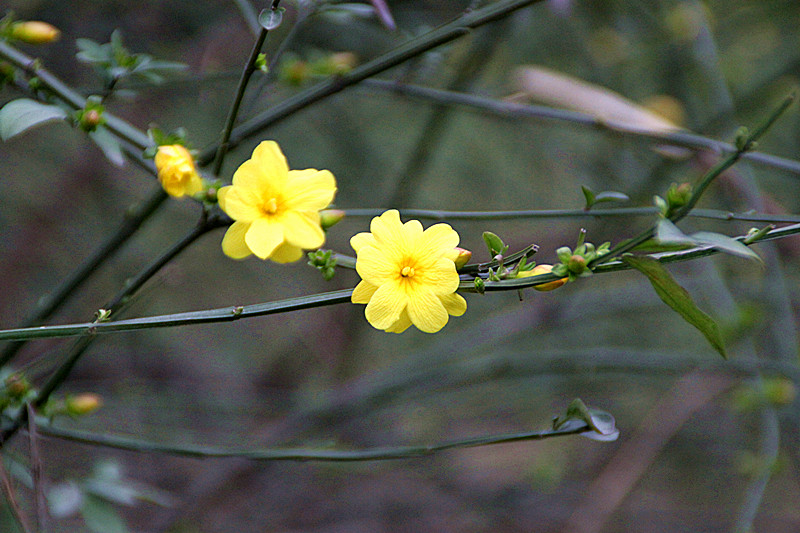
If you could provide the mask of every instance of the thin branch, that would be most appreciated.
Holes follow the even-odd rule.
[[[158,208],[168,196],[163,191],[160,187],[144,201],[128,210],[122,223],[114,234],[98,247],[95,252],[73,271],[51,292],[42,296],[29,316],[23,321],[24,327],[31,327],[40,323],[48,318],[66,302],[69,297],[103,262],[111,257],[139,228]],[[24,345],[24,341],[7,345],[0,355],[0,366],[6,365]]]
[[[86,99],[62,82],[47,70],[40,66],[40,62],[26,55],[4,42],[0,40],[0,57],[14,66],[24,71],[28,76],[38,78],[42,86],[72,108],[76,110],[83,109],[86,105]],[[143,133],[132,125],[108,112],[104,112],[102,117],[106,120],[104,127],[139,150],[143,150],[152,145],[152,141]]]
[[[503,117],[512,118],[528,117],[566,122],[604,130],[616,135],[646,139],[656,143],[697,150],[708,150],[724,156],[736,152],[736,147],[730,144],[686,131],[666,132],[658,132],[633,128],[628,124],[598,118],[589,114],[539,105],[533,105],[502,101],[473,95],[400,83],[381,79],[368,79],[363,81],[362,87],[386,91],[443,104],[460,105],[487,112]],[[800,162],[761,152],[748,152],[742,155],[742,159],[774,168],[800,174]]]
[[[9,504],[10,510],[15,519],[22,529],[24,533],[32,533],[33,531],[25,514],[19,505],[16,499],[14,487],[12,486],[10,478],[4,464],[3,458],[0,454],[0,484],[2,484],[3,491]]]
[[[213,170],[213,175],[218,176],[221,170],[228,148],[228,144],[236,119],[238,115],[240,106],[250,79],[256,68],[256,63],[264,43],[269,32],[266,28],[261,28],[251,52],[242,72],[232,106],[231,106],[221,138],[215,156]],[[280,0],[273,0],[271,8],[273,12],[277,11]]]
[[[227,147],[232,148],[240,142],[273,124],[331,95],[400,64],[427,51],[466,35],[473,29],[502,18],[522,8],[529,6],[543,0],[502,0],[485,7],[468,13],[397,48],[342,75],[330,78],[276,105],[234,129]],[[205,149],[198,158],[199,165],[206,165],[214,159],[219,147],[215,145]]]
[[[501,220],[535,218],[593,218],[635,216],[652,216],[659,212],[656,207],[629,207],[631,208],[585,209],[553,209],[531,210],[501,211],[458,211],[415,209],[398,209],[403,217],[444,221],[459,220]],[[708,209],[694,209],[686,217],[713,219],[729,221],[742,221],[772,223],[800,223],[800,215],[764,214],[748,212],[738,213],[724,210]],[[376,217],[385,212],[385,208],[357,208],[353,209],[343,209],[347,217]]]
[[[93,445],[144,453],[161,453],[186,457],[205,458],[241,458],[256,461],[314,461],[349,462],[415,458],[453,449],[476,447],[513,442],[536,440],[580,434],[591,430],[584,424],[573,429],[563,430],[550,430],[503,434],[463,439],[425,445],[409,446],[396,446],[351,450],[295,448],[227,449],[208,446],[171,445],[107,434],[58,428],[51,425],[40,425],[39,430],[42,435]]]
[[[0,341],[78,336],[85,337],[103,333],[210,323],[229,322],[241,319],[319,307],[350,302],[352,288],[335,291],[245,306],[232,306],[215,309],[113,321],[0,330]],[[485,292],[503,291],[524,289],[559,279],[555,274],[549,273],[525,278],[485,282]],[[699,247],[681,251],[656,254],[651,256],[665,263],[684,261],[714,255],[720,252],[712,248]],[[800,224],[797,224],[769,231],[756,240],[744,244],[748,245],[800,234]],[[597,267],[595,272],[604,273],[631,269],[621,261],[611,261]],[[459,285],[459,290],[467,292],[475,292],[474,282],[465,280]],[[741,236],[736,239],[744,242],[745,237]]]

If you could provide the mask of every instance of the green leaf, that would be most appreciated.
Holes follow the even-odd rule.
[[[617,439],[619,435],[619,431],[616,427],[614,418],[611,414],[601,410],[593,408],[588,408],[579,398],[575,398],[569,405],[565,414],[558,417],[553,420],[553,430],[564,430],[577,429],[584,425],[590,428],[586,431],[579,434],[593,440],[606,441],[613,441]]]
[[[671,222],[667,219],[661,219],[657,225],[656,232],[656,238],[658,242],[665,244],[696,246],[709,246],[721,252],[730,254],[761,262],[760,257],[752,250],[741,242],[726,235],[712,232],[698,232],[691,235],[686,235]]]
[[[110,503],[100,498],[89,495],[84,495],[84,503],[81,512],[87,527],[91,531],[97,533],[128,533],[128,528],[123,520]]]
[[[629,196],[621,192],[615,191],[602,191],[604,192],[597,193],[595,197],[595,203],[604,202],[626,202],[630,200]]]
[[[489,250],[490,255],[493,257],[499,254],[504,254],[508,249],[508,247],[503,241],[500,237],[493,233],[488,231],[483,233],[483,238]]]
[[[596,201],[594,192],[586,186],[581,186],[581,189],[585,198],[585,205],[584,209],[589,210],[594,205]]]
[[[67,119],[67,112],[57,106],[40,103],[30,99],[18,99],[7,103],[0,111],[0,138],[5,141],[28,129],[46,122]]]
[[[102,151],[108,160],[117,167],[122,167],[126,161],[120,144],[117,138],[105,128],[100,127],[95,130],[88,133],[89,136]]]
[[[655,291],[663,301],[703,334],[711,345],[723,358],[727,358],[719,327],[713,319],[697,307],[690,295],[683,287],[679,285],[659,261],[650,257],[642,256],[625,255],[620,259],[628,265],[644,274],[650,281]]]
[[[259,25],[266,30],[269,31],[273,30],[279,27],[283,19],[284,8],[279,8],[277,9],[265,9],[261,11],[258,17]]]
[[[759,262],[763,263],[760,257],[751,249],[740,241],[723,234],[711,232],[698,232],[691,235],[699,244],[711,246],[716,250]]]

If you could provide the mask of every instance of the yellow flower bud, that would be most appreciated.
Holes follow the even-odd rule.
[[[60,30],[50,24],[39,21],[25,21],[12,24],[10,35],[11,38],[30,44],[46,44],[57,40],[60,36]]]
[[[65,402],[65,406],[67,414],[78,416],[90,414],[100,408],[102,404],[102,399],[99,395],[91,393],[85,393],[74,396],[68,396]]]
[[[454,261],[457,270],[465,266],[472,256],[472,252],[466,249],[461,248],[456,246],[455,250],[459,253],[458,254]]]
[[[517,278],[521,278],[530,277],[542,274],[550,273],[552,270],[552,265],[544,264],[536,265],[532,270],[526,271],[522,271],[518,273]],[[560,287],[568,281],[567,277],[554,281],[534,286],[533,289],[540,291],[550,291]]]
[[[345,216],[345,212],[341,210],[335,209],[326,209],[319,212],[320,218],[320,224],[323,229],[327,230],[342,220]]]
[[[203,189],[202,179],[198,173],[191,155],[186,148],[180,145],[164,145],[159,147],[155,157],[155,165],[158,171],[158,179],[165,191],[170,195],[176,197],[181,197],[185,195],[194,195]]]

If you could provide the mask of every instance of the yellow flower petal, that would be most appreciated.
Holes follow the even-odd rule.
[[[284,187],[288,179],[289,168],[286,159],[279,146],[275,141],[263,141],[253,151],[252,160],[258,167],[262,173],[270,178],[270,182],[280,187]]]
[[[453,294],[440,295],[439,298],[450,316],[461,316],[466,312],[467,306],[466,300],[460,295],[456,293],[451,293]]]
[[[234,222],[226,232],[222,242],[222,248],[224,253],[228,256],[234,259],[242,259],[250,256],[252,252],[245,242],[245,234],[250,227],[250,223],[238,222]]]
[[[380,285],[384,283],[393,281],[397,278],[402,267],[398,267],[395,261],[387,260],[386,254],[380,249],[372,246],[363,246],[357,254],[356,269],[358,274],[365,280],[376,285]]]
[[[261,198],[256,190],[234,186],[226,191],[224,198],[225,211],[232,219],[246,222],[251,222],[264,216]]]
[[[378,287],[362,280],[355,288],[351,296],[351,302],[357,304],[367,304],[377,289]]]
[[[306,213],[308,212],[288,211],[283,216],[280,221],[283,228],[283,234],[286,241],[294,246],[310,249],[319,248],[324,242],[325,238],[325,234],[320,225],[318,212]]]
[[[217,200],[220,207],[225,212],[225,197],[229,191],[233,186],[225,186],[220,188],[217,192]]]
[[[449,252],[457,247],[459,243],[459,237],[458,233],[454,231],[450,225],[443,223],[439,223],[428,228],[423,232],[419,246],[426,249],[437,249],[435,250],[445,249]]]
[[[384,330],[387,332],[392,333],[402,333],[412,325],[412,322],[406,309],[401,314],[400,318],[390,327]]]
[[[252,222],[245,236],[245,241],[247,245],[254,254],[262,259],[267,259],[274,251],[279,246],[284,243],[283,226],[271,218],[259,218]],[[230,202],[231,193],[229,193],[227,201]]]
[[[375,240],[372,234],[368,232],[363,232],[355,235],[350,239],[350,244],[353,249],[358,253],[362,247],[367,246],[375,246]]]
[[[459,281],[459,277],[454,264],[451,260],[440,257],[433,262],[424,262],[420,259],[420,265],[417,270],[418,274],[422,279],[422,283],[436,294],[441,295],[454,292],[458,289]]]
[[[438,331],[444,327],[448,321],[449,315],[442,302],[439,297],[429,290],[427,291],[417,291],[413,297],[409,297],[408,302],[408,313],[411,320],[414,325],[423,332],[434,333]]]
[[[319,211],[329,206],[333,199],[337,190],[333,176],[328,170],[305,169],[307,170],[293,170],[288,172],[287,191],[285,198],[286,208],[301,211]]]
[[[287,263],[294,262],[302,258],[304,254],[303,249],[285,242],[276,248],[268,258],[278,263]]]
[[[384,284],[377,289],[370,299],[365,310],[365,317],[374,328],[381,329],[386,329],[392,326],[400,317],[401,313],[405,308],[407,304],[407,299],[404,293],[391,284]]]

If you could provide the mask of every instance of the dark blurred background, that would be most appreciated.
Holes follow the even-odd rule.
[[[722,326],[732,359],[723,362],[692,327],[661,303],[643,276],[630,272],[597,275],[549,293],[466,295],[469,311],[433,336],[412,329],[400,336],[376,331],[363,319],[363,306],[344,305],[220,324],[122,333],[100,337],[81,360],[61,392],[95,392],[105,400],[100,412],[62,425],[177,444],[359,448],[432,442],[488,434],[542,429],[576,397],[616,415],[620,440],[607,444],[576,437],[452,451],[417,459],[346,464],[266,463],[120,452],[52,439],[41,440],[45,478],[51,488],[90,477],[100,463],[111,461],[127,479],[163,491],[162,505],[145,501],[115,507],[130,531],[197,532],[600,532],[746,531],[782,532],[799,530],[800,404],[793,400],[797,374],[798,242],[797,238],[756,246],[766,265],[720,256],[669,267],[677,279]],[[282,121],[233,150],[221,175],[227,179],[261,139],[277,139],[293,168],[328,168],[338,177],[337,208],[398,207],[458,210],[580,209],[584,204],[580,186],[626,192],[634,205],[648,205],[672,183],[694,180],[715,161],[709,153],[678,159],[663,157],[646,141],[563,122],[502,117],[413,99],[366,86],[349,88]],[[549,0],[533,5],[380,76],[502,99],[517,91],[512,72],[521,65],[540,65],[609,88],[639,104],[659,109],[699,134],[730,141],[738,125],[756,126],[797,84],[800,73],[800,6],[794,1],[706,1],[600,2]],[[75,60],[75,38],[104,42],[119,28],[129,50],[188,64],[189,70],[157,87],[128,85],[136,96],[114,95],[107,108],[142,129],[186,127],[193,147],[202,149],[217,140],[253,39],[240,1],[160,1],[14,0],[3,3],[20,18],[46,20],[62,29],[61,41],[46,47],[20,47],[86,96],[100,87],[91,69]],[[0,277],[0,328],[15,328],[30,309],[120,224],[126,210],[158,187],[153,177],[131,164],[117,169],[81,132],[56,123],[0,143]],[[135,317],[262,302],[355,286],[358,276],[344,269],[329,283],[304,263],[284,266],[252,259],[236,262],[221,254],[222,230],[206,235],[148,283],[125,313]],[[307,60],[337,52],[353,52],[362,63],[461,14],[472,1],[389,1],[398,29],[390,32],[377,19],[316,14],[303,22],[283,58]],[[169,200],[123,249],[109,260],[49,323],[88,321],[131,275],[194,226],[200,208],[190,201]],[[488,259],[480,234],[487,229],[501,235],[515,250],[536,242],[539,263],[555,263],[555,248],[573,244],[582,226],[591,242],[621,241],[653,222],[642,217],[541,219],[451,223],[478,260]],[[800,175],[742,161],[710,189],[701,207],[789,214],[800,212]],[[761,141],[759,150],[799,159],[800,121],[795,105]],[[256,77],[242,109],[246,119],[308,86]],[[31,342],[19,356],[42,375],[58,363],[70,340]],[[369,218],[348,218],[330,231],[327,247],[350,254],[349,237],[368,228]],[[285,1],[286,18],[264,47],[268,57],[276,51],[308,2]],[[681,228],[740,235],[756,224],[689,219]],[[79,516],[50,520],[50,531],[89,531]],[[26,456],[28,439],[20,433],[7,453]],[[6,509],[0,530],[16,531]],[[398,192],[399,179],[410,175],[414,186]],[[29,510],[30,492],[19,484],[23,506]],[[19,96],[6,87],[0,104]]]

